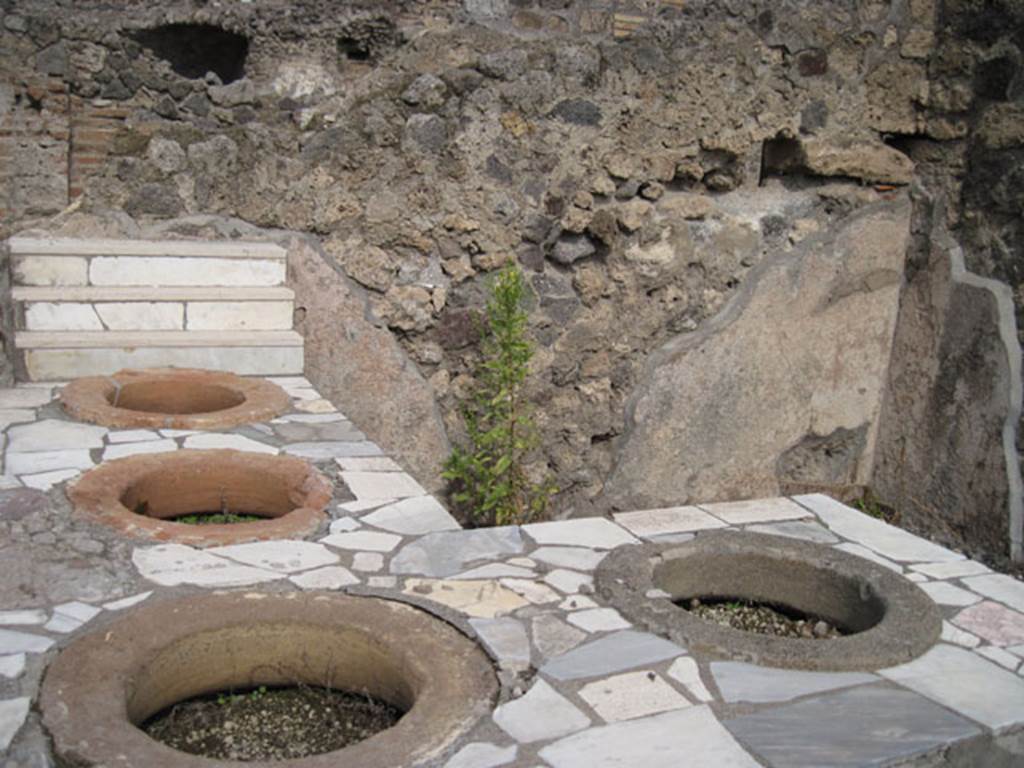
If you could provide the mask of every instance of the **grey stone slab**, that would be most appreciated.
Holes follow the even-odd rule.
[[[588,636],[583,632],[569,625],[553,614],[544,614],[536,617],[532,621],[531,628],[534,644],[541,655],[545,658],[549,658],[563,654],[578,646]]]
[[[559,567],[582,571],[593,571],[608,553],[587,548],[573,547],[548,546],[536,549],[531,555],[533,559]]]
[[[366,440],[366,436],[349,422],[345,421],[333,421],[325,423],[301,423],[291,421],[274,425],[273,429],[277,436],[283,440],[294,443],[303,442],[332,441],[361,442]]]
[[[405,546],[396,554],[391,563],[391,572],[397,574],[418,574],[441,578],[455,575],[465,570],[466,564],[476,560],[490,560],[506,555],[522,553],[524,546],[518,527],[498,528],[450,531],[429,534]]]
[[[30,700],[27,696],[19,698],[0,701],[0,750],[6,750],[26,719],[29,710]]]
[[[345,417],[340,413],[335,412],[322,414],[298,413],[287,414],[271,422],[275,424],[282,422],[304,423],[307,424],[328,423],[345,421]]]
[[[288,445],[283,449],[285,453],[314,461],[327,461],[341,457],[365,457],[380,456],[384,454],[375,443],[368,441],[349,442],[345,441],[325,441],[321,442],[307,442],[295,443]]]
[[[108,431],[105,427],[53,419],[48,419],[34,423],[12,427],[6,432],[9,439],[8,451],[17,452],[48,451],[99,448],[103,447],[103,438]]]
[[[798,502],[812,511],[835,533],[862,545],[891,560],[902,562],[948,562],[966,559],[958,554],[860,512],[822,494],[811,494],[793,498]]]
[[[972,590],[989,598],[1002,602],[1019,611],[1024,612],[1024,583],[1004,574],[992,574],[969,577],[962,579],[962,583]]]
[[[51,639],[41,635],[25,632],[0,629],[0,654],[33,653],[42,653],[49,649],[55,642]]]
[[[939,644],[913,662],[879,671],[881,675],[961,714],[994,729],[1006,728],[1024,722],[1024,680],[967,650],[947,645]]]
[[[26,657],[24,653],[0,656],[0,676],[12,679],[16,678],[21,675],[25,668],[26,661]]]
[[[505,747],[500,747],[494,744],[479,742],[466,745],[445,764],[445,768],[496,768],[510,763],[515,760],[518,749],[516,745]]]
[[[413,535],[422,535],[440,531],[461,530],[459,524],[438,501],[431,496],[421,496],[402,500],[379,509],[363,518],[365,524],[402,534]]]
[[[789,537],[824,544],[834,544],[840,540],[824,527],[816,522],[802,521],[783,522],[753,525],[746,528],[748,531]]]
[[[743,701],[757,703],[786,701],[798,697],[835,689],[875,682],[879,680],[875,675],[863,673],[826,673],[763,667],[741,662],[712,662],[709,668],[725,701],[730,702]]]
[[[884,766],[978,734],[980,729],[968,721],[913,693],[884,685],[857,687],[726,720],[724,724],[737,739],[776,768],[799,768]]]
[[[550,660],[541,669],[541,673],[558,680],[568,680],[601,676],[669,659],[684,654],[685,650],[679,646],[655,635],[629,630],[623,630],[574,649]]]
[[[501,667],[514,670],[523,670],[529,666],[531,653],[530,644],[525,627],[521,622],[512,618],[505,617],[492,619],[480,618],[470,619],[470,624],[478,634],[482,642],[497,660]]]
[[[557,738],[579,731],[591,725],[591,719],[542,679],[538,679],[527,693],[520,698],[499,706],[494,713],[493,717],[496,724],[521,744]]]
[[[577,519],[528,524],[522,528],[540,545],[558,545],[587,547],[595,549],[612,549],[623,544],[635,544],[640,542],[623,528],[604,518],[581,518]]]
[[[539,756],[554,768],[680,768],[685,765],[705,768],[758,768],[758,764],[736,742],[715,718],[707,706],[699,706],[589,729],[564,738],[540,750]]]

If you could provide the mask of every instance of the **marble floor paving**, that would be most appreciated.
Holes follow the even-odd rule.
[[[826,766],[938,765],[939,754],[962,755],[948,765],[1024,764],[1024,583],[819,494],[626,512],[612,516],[465,531],[438,501],[299,376],[274,379],[293,396],[291,411],[274,420],[217,432],[107,428],[70,421],[54,399],[60,385],[30,385],[0,391],[0,684],[0,748],[5,766],[50,766],[49,745],[33,706],[46,666],[66,643],[139,604],[213,589],[334,590],[406,601],[437,613],[479,641],[496,663],[504,694],[491,715],[432,765],[442,768],[548,768]],[[812,542],[873,559],[918,585],[936,603],[944,619],[941,641],[917,659],[896,667],[837,673],[765,668],[739,660],[708,658],[633,625],[594,592],[594,571],[611,550],[645,541],[682,542],[705,531],[740,529]],[[336,483],[327,521],[309,540],[263,541],[202,549],[128,538],[73,517],[64,489],[91,466],[124,456],[211,447],[300,456],[312,462]]]

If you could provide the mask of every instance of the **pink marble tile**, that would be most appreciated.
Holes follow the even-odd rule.
[[[1024,615],[995,602],[985,601],[964,609],[953,619],[952,623],[987,640],[994,645],[1007,646],[1024,642]]]

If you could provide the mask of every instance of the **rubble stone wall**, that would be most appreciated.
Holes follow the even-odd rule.
[[[201,214],[238,218],[258,228],[302,232],[317,239],[330,281],[295,280],[302,323],[316,330],[309,375],[345,409],[346,360],[324,356],[347,331],[330,313],[330,284],[365,303],[365,321],[390,336],[388,367],[400,356],[418,393],[417,407],[440,414],[430,439],[385,445],[437,488],[437,448],[460,436],[459,403],[469,389],[476,324],[491,273],[513,258],[525,267],[533,289],[531,331],[537,344],[532,387],[543,444],[530,470],[557,480],[559,514],[582,514],[622,505],[769,492],[791,480],[838,487],[870,481],[876,453],[887,445],[879,402],[863,408],[872,423],[829,417],[827,435],[810,424],[789,442],[778,433],[756,460],[772,470],[754,482],[741,472],[661,493],[619,493],[642,485],[642,462],[614,489],[608,479],[623,478],[623,446],[638,444],[627,414],[650,378],[652,355],[723,316],[767,259],[830,241],[865,210],[903,211],[908,185],[917,184],[916,202],[941,197],[970,269],[1009,282],[1022,306],[1019,214],[1021,55],[1012,2],[981,14],[969,0],[681,1],[455,0],[119,3],[0,0],[0,153],[5,159],[3,231],[11,232],[76,205],[79,213],[120,210],[141,222]],[[742,459],[755,444],[711,417],[711,397],[689,404],[705,421],[708,444]],[[643,450],[659,475],[684,477],[701,460],[686,452]],[[909,238],[907,285],[939,268],[915,256],[928,236]],[[817,352],[830,340],[810,332],[790,343]],[[881,366],[869,391],[882,391],[897,373]],[[756,357],[744,363],[755,388],[764,367]],[[940,385],[927,376],[915,382],[925,395]],[[797,265],[828,256],[824,251],[790,260]],[[932,450],[922,431],[914,430],[924,456]],[[990,467],[988,485],[1000,487],[998,466]],[[983,513],[1005,521],[1005,506]]]

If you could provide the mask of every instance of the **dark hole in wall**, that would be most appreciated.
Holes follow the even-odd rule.
[[[902,134],[894,133],[882,135],[882,139],[885,144],[901,152],[909,157],[914,157],[915,153],[914,151],[916,146],[921,140],[920,136],[909,134]]]
[[[186,78],[197,79],[203,78],[207,72],[214,72],[225,85],[243,77],[249,45],[248,38],[213,25],[181,23],[165,25],[135,33],[136,40],[154,54],[168,62],[176,73]]]
[[[344,59],[356,62],[376,61],[388,52],[400,46],[403,41],[403,37],[391,19],[382,16],[354,19],[343,26],[336,40],[336,45],[339,56]]]
[[[357,61],[366,61],[370,60],[372,54],[367,41],[354,38],[353,37],[343,36],[338,39],[337,46],[339,54],[350,60]]]
[[[758,183],[763,184],[766,178],[773,176],[780,176],[800,171],[802,163],[802,152],[800,144],[797,140],[780,136],[773,139],[767,140],[763,143],[760,179]]]
[[[991,60],[979,63],[975,75],[975,91],[980,98],[996,101],[1008,101],[1009,93],[1018,69],[1017,64],[1008,56],[1003,56]]]

